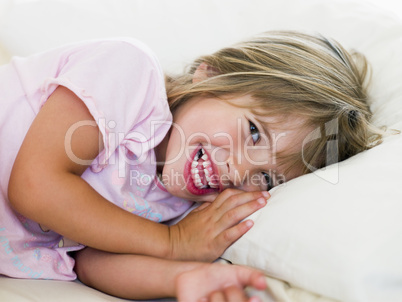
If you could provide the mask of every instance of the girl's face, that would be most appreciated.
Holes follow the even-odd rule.
[[[162,181],[169,192],[174,195],[182,198],[199,202],[213,201],[220,192],[227,188],[233,187],[247,191],[268,190],[273,186],[300,175],[296,170],[284,176],[275,155],[280,152],[296,152],[301,150],[302,142],[308,131],[300,131],[301,120],[296,118],[287,118],[283,121],[272,117],[266,118],[261,122],[261,117],[256,117],[250,109],[237,107],[219,99],[211,98],[194,98],[181,106],[174,115],[174,121],[166,148],[162,147],[157,150],[157,156],[165,161],[162,173]],[[253,100],[248,95],[231,99],[232,104],[250,104]],[[274,121],[275,127],[270,126]]]

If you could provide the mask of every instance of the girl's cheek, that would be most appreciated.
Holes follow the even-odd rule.
[[[218,148],[213,149],[211,153],[212,161],[217,165],[224,165],[229,162],[231,162],[234,160],[231,160],[231,154],[234,152],[229,149],[231,148],[226,149],[217,147]]]

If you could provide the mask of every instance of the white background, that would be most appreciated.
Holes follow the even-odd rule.
[[[388,10],[390,10],[395,14],[402,18],[402,1],[400,0],[359,0],[359,1],[368,3],[372,3],[374,5],[379,6]],[[36,0],[15,0],[15,2],[31,2]],[[68,0],[60,0],[63,1],[68,2]],[[84,1],[86,0],[81,0]],[[153,0],[148,0],[151,1]],[[299,0],[302,1],[304,0]],[[321,0],[324,1],[326,0]]]

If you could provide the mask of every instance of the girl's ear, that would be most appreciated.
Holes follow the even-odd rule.
[[[195,72],[194,73],[192,82],[195,83],[197,83],[219,74],[218,70],[215,68],[208,65],[204,62],[202,62],[197,68]]]

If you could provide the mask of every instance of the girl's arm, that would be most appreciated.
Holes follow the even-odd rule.
[[[239,302],[248,300],[244,292],[245,286],[252,286],[261,290],[267,287],[262,273],[248,268],[234,265],[218,264],[210,264],[195,262],[174,261],[138,255],[113,254],[88,248],[77,253],[75,269],[81,282],[112,295],[129,299],[150,299],[172,297],[177,297],[179,301],[191,302],[210,297],[209,301],[228,301]]]
[[[84,103],[72,92],[61,85],[51,95],[33,122],[26,136],[15,161],[9,183],[9,199],[12,206],[23,215],[60,234],[75,241],[94,248],[110,252],[140,254],[166,258],[186,260],[215,260],[231,244],[249,230],[250,226],[248,222],[239,222],[263,206],[257,199],[263,196],[260,192],[251,192],[243,193],[228,190],[222,194],[218,200],[196,215],[192,215],[175,226],[171,227],[153,222],[125,211],[104,198],[80,177],[87,167],[71,160],[66,152],[65,139],[69,129],[78,123],[85,124],[74,131],[71,141],[71,148],[75,156],[81,159],[90,160],[96,158],[103,146],[100,132]],[[94,124],[88,126],[88,120]]]
[[[26,136],[15,161],[9,183],[9,199],[11,204],[19,213],[72,240],[107,251],[128,253],[133,252],[159,256],[167,256],[169,249],[169,228],[163,225],[151,222],[121,209],[105,199],[80,177],[88,166],[76,163],[70,159],[66,152],[65,143],[65,137],[71,127],[83,121],[92,121],[93,125],[80,126],[74,133],[71,140],[71,147],[74,154],[80,159],[91,160],[95,158],[103,148],[100,132],[84,103],[72,92],[65,87],[59,86],[49,98],[33,122]],[[153,236],[154,240],[149,240],[149,234]]]

